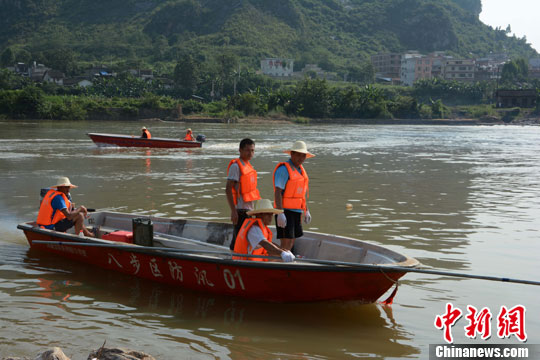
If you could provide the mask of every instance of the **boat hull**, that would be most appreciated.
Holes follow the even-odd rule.
[[[186,141],[174,139],[160,138],[151,138],[149,139],[132,136],[110,134],[88,133],[87,135],[99,146],[108,146],[131,147],[167,148],[200,148],[203,143],[196,141]]]
[[[149,250],[141,246],[140,250],[128,245],[125,249],[86,246],[80,243],[86,241],[73,235],[42,229],[26,224],[17,226],[24,231],[31,248],[55,254],[62,257],[76,261],[178,287],[211,293],[272,302],[311,302],[332,300],[357,301],[364,303],[371,303],[376,301],[400,278],[404,275],[405,271],[382,271],[378,269],[365,269],[341,266],[309,265],[294,263],[284,263],[249,261],[239,261],[186,254],[178,254]],[[34,243],[36,240],[70,242],[78,245],[48,244]]]

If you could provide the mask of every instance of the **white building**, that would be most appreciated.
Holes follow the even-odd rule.
[[[271,76],[282,77],[288,77],[293,75],[293,69],[294,61],[293,59],[271,58],[268,58],[261,60],[261,70],[263,74]]]
[[[400,78],[403,85],[409,86],[413,86],[416,76],[416,70],[417,60],[420,56],[411,56],[403,55],[401,62],[401,71]]]

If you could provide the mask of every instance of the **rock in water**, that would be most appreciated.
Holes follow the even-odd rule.
[[[89,356],[87,360],[155,360],[155,358],[150,355],[146,354],[142,352],[130,350],[119,348],[100,348],[100,349],[93,351]]]
[[[59,347],[54,347],[52,348],[54,349],[45,351],[39,354],[34,360],[70,360],[63,352]]]

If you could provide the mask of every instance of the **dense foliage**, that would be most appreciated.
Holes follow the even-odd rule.
[[[529,57],[537,54],[524,39],[513,38],[504,30],[492,28],[481,23],[478,18],[481,8],[481,0],[284,0],[280,1],[260,0],[146,0],[78,0],[20,0],[0,2],[0,50],[2,63],[39,61],[68,74],[74,74],[87,63],[106,63],[113,66],[149,67],[160,73],[172,73],[176,65],[188,54],[197,62],[206,66],[215,65],[215,59],[224,54],[233,54],[244,69],[258,69],[260,59],[269,56],[295,59],[295,71],[300,69],[307,63],[318,63],[324,70],[337,72],[339,79],[350,75],[360,81],[370,69],[363,69],[371,54],[383,51],[399,52],[414,49],[424,51],[443,50],[457,56],[482,56],[492,52],[507,52],[513,57]]]

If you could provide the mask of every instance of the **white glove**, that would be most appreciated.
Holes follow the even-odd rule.
[[[285,228],[287,224],[287,220],[285,215],[284,213],[280,213],[277,217],[277,225],[282,228]]]
[[[284,262],[293,262],[295,260],[295,256],[288,250],[281,252],[281,257]]]
[[[311,217],[310,211],[308,209],[305,213],[304,221],[306,224],[310,224],[312,218]]]

